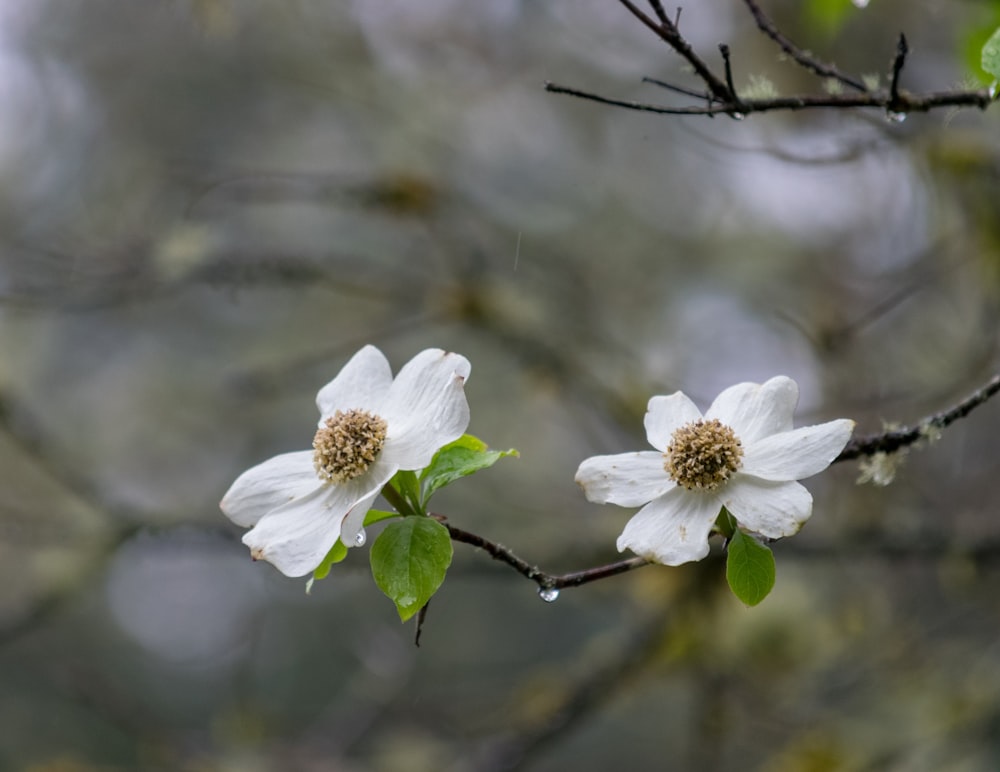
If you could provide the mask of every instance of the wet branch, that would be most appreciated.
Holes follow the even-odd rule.
[[[465,543],[482,549],[494,559],[506,564],[525,577],[537,584],[540,591],[557,590],[568,587],[577,587],[597,580],[624,573],[649,564],[645,558],[635,557],[592,568],[564,574],[550,574],[529,563],[518,556],[506,547],[475,534],[456,527],[450,524],[441,516],[436,516],[446,526],[453,541]]]
[[[683,58],[706,87],[704,94],[696,89],[649,78],[643,80],[700,101],[699,105],[673,106],[615,99],[572,87],[546,82],[544,90],[620,108],[666,115],[728,115],[737,119],[753,113],[818,109],[878,108],[890,115],[903,116],[912,112],[924,112],[943,107],[975,107],[985,110],[999,95],[990,89],[944,91],[913,94],[900,88],[901,76],[909,51],[905,36],[900,34],[892,62],[889,89],[874,89],[867,87],[862,79],[846,74],[833,64],[825,63],[794,43],[779,30],[755,0],[742,0],[761,32],[780,47],[792,62],[842,89],[846,88],[855,93],[803,94],[752,99],[740,98],[734,85],[733,65],[728,44],[719,45],[724,69],[720,76],[694,50],[679,30],[679,14],[673,21],[668,18],[659,0],[648,0],[656,19],[641,11],[632,0],[618,0],[628,11]]]
[[[929,434],[946,427],[955,421],[962,418],[1000,392],[1000,374],[996,374],[989,381],[966,398],[948,410],[929,416],[913,426],[860,437],[852,439],[833,463],[850,460],[864,456],[871,456],[877,453],[891,453],[928,438]]]

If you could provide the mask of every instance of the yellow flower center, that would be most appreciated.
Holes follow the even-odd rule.
[[[707,421],[700,419],[676,429],[671,437],[671,442],[664,454],[664,469],[677,484],[689,490],[714,490],[741,468],[743,453],[742,445],[732,428],[715,419]]]
[[[340,484],[356,478],[365,473],[380,453],[386,440],[387,423],[384,419],[365,410],[353,409],[345,412],[339,410],[318,429],[313,441],[315,470],[320,478],[332,483]]]

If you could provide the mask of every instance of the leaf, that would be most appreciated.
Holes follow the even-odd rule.
[[[322,580],[328,575],[333,565],[344,560],[348,553],[347,547],[338,538],[319,566],[313,571],[313,580]]]
[[[373,576],[377,585],[395,604],[401,621],[406,621],[423,607],[440,586],[452,559],[453,549],[448,530],[433,518],[414,516],[401,519],[388,525],[376,540],[369,553]]]
[[[408,470],[400,470],[390,479],[387,485],[383,487],[382,494],[391,505],[395,507],[400,514],[406,516],[427,514],[420,506],[420,485],[416,473]]]
[[[1000,28],[997,28],[982,48],[981,61],[981,65],[984,70],[996,78],[1000,79]]]
[[[441,448],[420,475],[420,480],[423,485],[423,503],[425,507],[434,492],[456,480],[492,466],[501,458],[508,456],[518,456],[518,452],[513,449],[505,451],[491,451],[486,444],[474,436],[467,434],[457,440]]]
[[[728,545],[726,575],[730,587],[736,597],[749,606],[756,606],[769,594],[775,584],[775,562],[771,550],[756,539],[736,528]]]
[[[375,509],[370,509],[366,514],[363,525],[368,526],[383,520],[400,516],[400,513],[391,511],[387,511]]]

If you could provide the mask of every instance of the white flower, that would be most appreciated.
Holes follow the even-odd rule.
[[[317,567],[338,538],[348,547],[364,544],[363,518],[384,485],[399,471],[425,468],[439,448],[463,435],[469,421],[469,410],[463,388],[471,368],[464,356],[435,349],[424,350],[407,363],[393,380],[389,362],[378,349],[370,345],[357,352],[334,379],[318,392],[317,403],[321,416],[311,449],[277,456],[244,472],[232,485],[219,506],[236,524],[253,527],[242,537],[254,559],[266,559],[289,577],[303,576]]]
[[[649,443],[657,450],[588,458],[581,464],[575,477],[590,501],[643,508],[631,518],[616,543],[619,551],[629,548],[640,556],[671,566],[704,558],[709,552],[708,538],[722,507],[727,509],[744,529],[771,539],[795,534],[812,513],[812,497],[797,481],[823,471],[847,444],[855,423],[844,418],[812,427],[792,428],[792,416],[799,396],[796,382],[782,375],[761,384],[743,383],[724,390],[703,416],[691,400],[681,392],[650,398],[644,422]]]

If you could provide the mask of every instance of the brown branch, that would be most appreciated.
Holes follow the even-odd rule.
[[[708,115],[727,114],[738,119],[752,113],[814,109],[880,108],[891,118],[913,112],[927,112],[938,107],[977,107],[984,110],[998,97],[988,89],[935,92],[911,94],[900,89],[899,82],[909,49],[904,35],[900,34],[892,67],[889,90],[871,91],[858,79],[844,73],[835,66],[820,61],[782,34],[754,0],[743,0],[759,29],[799,65],[816,74],[847,86],[857,94],[802,95],[746,100],[740,98],[733,83],[730,49],[726,44],[720,45],[724,68],[723,76],[716,75],[680,32],[677,22],[670,21],[659,0],[649,0],[657,19],[643,12],[630,0],[618,0],[628,11],[684,58],[707,87],[706,94],[648,78],[644,80],[683,94],[704,100],[704,104],[680,107],[674,107],[614,99],[577,89],[546,82],[545,90],[631,110],[672,115]]]
[[[624,573],[649,564],[645,558],[635,557],[588,569],[564,574],[550,574],[527,562],[502,545],[449,524],[443,516],[434,516],[446,526],[453,541],[465,543],[482,549],[494,559],[506,564],[525,577],[536,583],[540,592],[557,590],[568,587],[577,587],[594,581]]]
[[[708,100],[709,104],[702,106],[672,107],[610,98],[577,89],[546,82],[544,87],[547,92],[562,94],[617,107],[656,114],[681,115],[708,115],[733,114],[746,115],[757,113],[825,108],[836,109],[859,108],[877,108],[894,113],[928,112],[933,109],[947,106],[987,108],[997,98],[987,89],[959,91],[929,92],[922,94],[911,94],[902,90],[895,98],[885,92],[850,95],[805,95],[732,101]]]
[[[905,114],[905,109],[898,109],[901,104],[901,99],[899,89],[899,81],[903,67],[909,50],[905,35],[901,33],[898,40],[896,53],[893,61],[891,82],[890,89],[890,100],[889,109],[893,112],[899,114]]]
[[[834,65],[821,62],[809,53],[795,44],[780,32],[770,19],[766,16],[755,0],[743,0],[761,31],[781,48],[783,52],[799,65],[819,76],[833,79],[857,91],[864,92],[869,91],[862,82],[842,72]]]
[[[943,429],[955,421],[962,418],[1000,392],[1000,374],[998,374],[964,400],[947,410],[930,416],[921,421],[917,425],[852,439],[833,463],[850,460],[863,456],[871,456],[877,453],[891,453],[914,444],[927,437],[928,430]]]
[[[672,48],[689,63],[698,77],[705,82],[709,89],[716,99],[729,103],[735,101],[727,86],[696,53],[690,44],[681,34],[676,24],[665,19],[665,14],[661,14],[654,4],[654,9],[660,17],[660,21],[655,21],[642,11],[630,0],[618,0],[622,5],[639,20]]]

